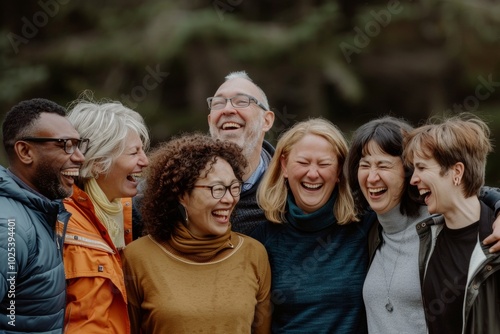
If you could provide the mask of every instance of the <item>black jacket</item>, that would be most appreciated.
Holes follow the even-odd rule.
[[[500,333],[500,253],[491,254],[487,251],[489,247],[482,244],[483,240],[492,233],[492,225],[495,218],[494,211],[482,202],[478,233],[478,241],[472,254],[469,266],[468,281],[466,287],[466,296],[464,301],[463,316],[463,328],[462,333]],[[436,238],[444,226],[444,218],[441,216],[432,216],[416,225],[420,240],[419,264],[421,287],[425,277],[427,265],[434,248]]]

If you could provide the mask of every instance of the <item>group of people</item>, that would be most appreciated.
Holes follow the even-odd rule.
[[[232,72],[208,101],[210,135],[199,133],[181,134],[147,152],[151,141],[144,121],[140,114],[115,101],[94,101],[87,96],[72,103],[67,114],[65,108],[45,99],[24,100],[8,111],[3,123],[3,142],[10,167],[0,167],[0,331],[6,332],[75,333],[499,333],[500,229],[495,221],[500,205],[500,191],[484,186],[486,158],[492,149],[487,125],[477,117],[461,115],[414,129],[406,121],[388,116],[367,122],[354,132],[350,145],[342,132],[332,123],[319,117],[298,122],[280,136],[275,148],[264,139],[275,120],[265,93],[243,72]]]

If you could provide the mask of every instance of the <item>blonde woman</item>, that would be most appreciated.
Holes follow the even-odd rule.
[[[272,275],[272,299],[274,310],[272,320],[272,333],[367,333],[365,313],[362,296],[362,289],[368,266],[367,234],[374,216],[367,216],[359,222],[355,214],[354,203],[347,181],[342,172],[348,149],[347,143],[339,129],[327,120],[317,118],[297,123],[280,137],[274,156],[258,190],[257,198],[269,221],[257,227],[252,236],[263,243],[269,255]]]

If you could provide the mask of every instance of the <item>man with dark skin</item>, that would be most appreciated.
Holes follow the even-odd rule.
[[[62,253],[62,244],[65,225],[70,215],[64,208],[61,199],[71,195],[74,181],[84,160],[83,154],[88,146],[88,140],[81,139],[78,133],[67,119],[65,109],[54,102],[44,99],[33,99],[20,102],[7,113],[2,126],[3,132],[3,143],[9,163],[9,168],[0,167],[0,332],[5,333],[35,332],[40,333],[59,333],[63,332],[64,308],[66,303],[65,282]]]

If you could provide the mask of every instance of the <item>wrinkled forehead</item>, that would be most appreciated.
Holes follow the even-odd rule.
[[[231,97],[238,94],[245,94],[250,95],[260,100],[262,99],[262,95],[258,87],[252,82],[246,79],[240,78],[235,78],[227,81],[222,84],[216,92],[214,96]]]
[[[33,129],[34,135],[42,137],[59,138],[81,138],[77,131],[66,117],[57,114],[49,113],[42,113],[36,123]]]

